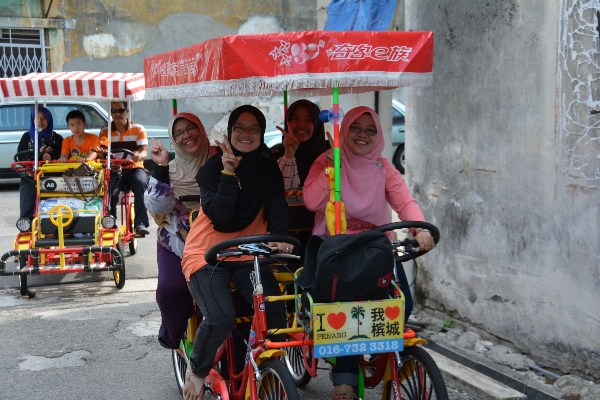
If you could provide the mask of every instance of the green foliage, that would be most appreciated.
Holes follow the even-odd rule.
[[[445,328],[454,328],[455,326],[454,322],[452,318],[453,317],[447,316],[446,317],[443,322]]]

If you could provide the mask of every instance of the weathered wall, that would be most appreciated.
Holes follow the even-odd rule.
[[[213,38],[229,34],[305,30],[316,29],[316,0],[296,2],[289,0],[255,0],[242,2],[230,0],[217,1],[205,0],[200,1],[164,0],[144,1],[142,11],[139,2],[126,2],[111,0],[82,1],[78,0],[63,0],[54,11],[64,17],[77,19],[77,26],[67,37],[63,71],[81,70],[135,72],[143,72],[143,57],[186,46]],[[183,99],[178,102],[178,110],[195,112],[201,119],[209,133],[214,124],[223,125],[222,116],[237,106],[257,99],[236,98],[232,99]],[[144,101],[133,104],[134,120],[147,125],[166,125],[171,115],[171,101]],[[282,107],[264,106],[271,123],[280,123]]]
[[[575,25],[560,20],[565,12],[575,18],[580,7],[571,8],[572,1],[514,0],[497,2],[406,0],[406,30],[433,30],[435,35],[434,86],[427,88],[407,90],[407,176],[411,190],[423,208],[427,218],[441,228],[442,241],[436,250],[420,260],[420,289],[427,305],[485,330],[535,358],[539,365],[565,373],[570,371],[600,377],[600,288],[598,206],[600,195],[597,188],[598,150],[575,143],[580,136],[568,134],[560,122],[569,114],[571,99],[589,94],[584,87],[590,70],[598,77],[598,70],[590,67],[596,59],[574,59],[581,49],[579,41],[558,41],[560,28]],[[588,161],[596,165],[586,169],[589,176],[585,177],[576,169],[579,164],[564,160],[564,155],[574,153],[564,148],[588,152]],[[589,125],[590,109],[584,107],[575,112]],[[566,76],[558,59],[559,49],[569,61]],[[597,140],[598,129],[594,124],[584,137]],[[590,10],[584,17],[593,22],[596,14]],[[598,55],[596,48],[586,54]]]

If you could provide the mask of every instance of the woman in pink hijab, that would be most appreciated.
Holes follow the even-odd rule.
[[[347,225],[346,234],[353,234],[392,222],[388,205],[396,212],[400,220],[411,221],[425,221],[422,211],[409,192],[405,181],[397,169],[385,158],[381,156],[385,144],[378,115],[369,107],[360,106],[352,109],[346,114],[341,126],[341,169],[340,173],[342,201],[345,205]],[[316,213],[313,235],[328,235],[325,219],[325,210],[330,194],[329,184],[323,169],[328,165],[333,165],[333,150],[331,149],[319,156],[312,166],[306,179],[303,191],[305,206]],[[334,387],[332,399],[356,399],[355,388],[357,384],[359,356],[337,357],[332,377]],[[402,265],[396,265],[396,271],[406,300],[405,307],[405,321],[409,317],[413,304],[406,276]],[[412,232],[421,249],[427,251],[434,247],[434,240],[428,231],[417,228]]]

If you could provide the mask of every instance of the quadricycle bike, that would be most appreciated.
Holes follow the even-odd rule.
[[[334,167],[335,176],[339,178],[339,123],[343,115],[339,108],[338,94],[371,92],[405,86],[429,86],[432,81],[433,55],[433,32],[338,32],[308,31],[253,35],[233,35],[213,39],[187,47],[148,57],[144,61],[146,84],[146,99],[168,99],[193,97],[271,96],[283,92],[285,114],[288,93],[306,97],[333,94],[333,109],[323,111],[334,125],[334,151],[338,151]],[[289,315],[289,327],[276,332],[288,334],[288,342],[275,344],[265,339],[264,346],[285,349],[281,353],[296,384],[302,387],[316,372],[316,359],[345,354],[361,354],[362,387],[370,387],[384,381],[384,398],[446,399],[447,395],[440,373],[432,359],[417,345],[426,343],[412,331],[404,328],[404,298],[397,285],[393,283],[390,298],[369,301],[356,298],[352,303],[312,301],[309,293],[302,295],[297,292],[276,297],[296,303]],[[390,331],[372,342],[365,339],[366,315],[373,315],[383,319],[383,326],[394,326]],[[406,260],[421,255],[414,241],[391,242],[395,249],[405,251]],[[186,350],[185,345],[174,353],[174,362],[181,389]],[[334,191],[336,218],[341,210],[339,180],[335,179]],[[347,331],[344,338],[340,332],[349,320],[355,320],[358,328],[356,334]],[[290,278],[280,280],[282,288],[299,277],[298,273]],[[340,339],[358,336],[355,343],[346,343]],[[194,328],[201,316],[190,319],[189,327]],[[320,328],[328,332],[318,332],[321,337],[314,336]],[[412,227],[431,226],[414,223]]]
[[[34,297],[35,293],[28,288],[28,276],[51,274],[112,272],[116,288],[124,288],[126,278],[124,248],[129,247],[130,255],[137,252],[137,235],[133,229],[134,211],[133,194],[125,187],[117,204],[120,209],[120,224],[109,211],[111,171],[117,180],[121,172],[135,166],[130,159],[113,159],[88,161],[75,157],[65,162],[39,160],[39,153],[31,151],[17,153],[11,166],[16,172],[30,176],[36,187],[34,218],[20,218],[17,222],[18,233],[12,249],[0,256],[0,276],[19,276],[19,292],[24,296]],[[110,74],[77,71],[68,73],[36,73],[21,77],[2,79],[0,83],[0,99],[3,103],[15,100],[35,100],[35,120],[37,120],[37,105],[39,101],[75,98],[96,99],[139,99],[144,96],[143,74],[116,73]],[[7,268],[7,262],[14,257],[18,269]],[[111,149],[115,151],[130,152],[125,149]],[[38,147],[37,136],[33,148]],[[110,142],[104,144],[110,151]]]

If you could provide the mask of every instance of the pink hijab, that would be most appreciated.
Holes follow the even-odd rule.
[[[370,222],[377,226],[386,224],[391,222],[391,218],[386,197],[386,172],[380,159],[385,143],[379,117],[373,109],[365,106],[360,106],[349,110],[342,121],[340,133],[341,148],[344,158],[341,167],[341,196],[345,206],[347,218],[353,218]],[[376,143],[372,151],[362,156],[358,156],[351,152],[346,143],[349,128],[354,121],[365,112],[372,116],[377,130]]]

